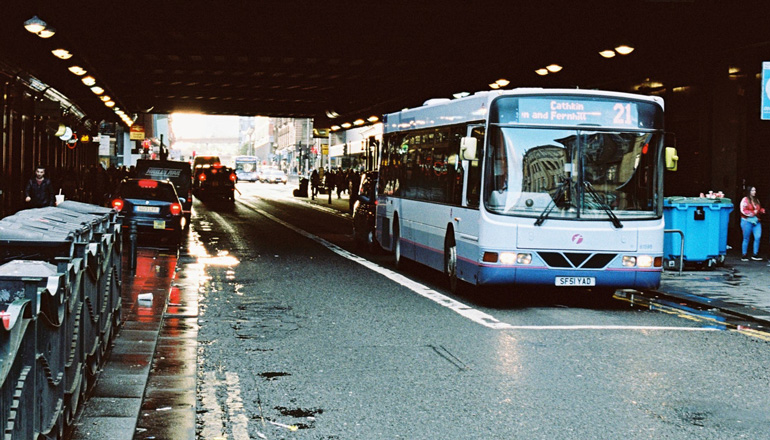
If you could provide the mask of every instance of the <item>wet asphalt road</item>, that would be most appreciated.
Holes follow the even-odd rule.
[[[177,274],[179,285],[198,289],[197,437],[201,439],[504,439],[669,438],[673,439],[770,438],[770,342],[740,333],[715,329],[710,322],[637,307],[625,301],[592,298],[589,292],[534,290],[514,292],[534,298],[511,300],[509,291],[452,296],[444,289],[440,276],[423,267],[412,267],[399,279],[387,255],[374,255],[352,248],[350,220],[328,210],[289,198],[291,187],[244,183],[234,208],[207,206],[196,201],[190,238],[179,259],[190,262]],[[378,264],[365,266],[346,250],[366,257]]]

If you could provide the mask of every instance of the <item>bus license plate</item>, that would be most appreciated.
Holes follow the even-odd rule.
[[[595,286],[595,277],[555,277],[555,286]]]
[[[163,220],[155,220],[153,225],[154,229],[165,229],[165,221]]]

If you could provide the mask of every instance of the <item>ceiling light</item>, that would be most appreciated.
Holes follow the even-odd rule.
[[[545,68],[540,68],[535,71],[538,75],[543,76],[547,75],[550,72]]]
[[[73,132],[71,128],[67,126],[66,128],[65,126],[65,132],[58,138],[64,141],[66,141],[72,138]]]
[[[741,71],[742,70],[738,67],[729,67],[728,70],[728,74],[731,75],[736,75],[740,73]]]
[[[98,86],[93,86],[95,87],[91,87],[91,91],[94,93],[98,95],[100,95],[104,93],[104,89]]]
[[[96,81],[94,77],[90,76],[85,76],[87,77],[83,77],[81,80],[85,85],[90,87],[95,85]]]
[[[30,19],[24,22],[25,29],[32,33],[37,34],[46,28],[47,24],[42,20],[36,16],[35,16]]]
[[[453,94],[453,97],[457,99],[463,98],[468,96],[471,94],[468,92],[461,92]]]
[[[46,27],[36,34],[40,37],[46,39],[52,37],[55,33],[56,32],[54,28],[50,27]]]
[[[375,122],[379,121],[379,117],[374,115],[367,118],[367,122],[368,121],[372,123],[376,123]]]
[[[628,45],[623,44],[616,47],[615,46],[615,51],[620,54],[623,55],[627,55],[634,51],[634,48]]]
[[[598,53],[603,57],[606,58],[613,58],[616,54],[617,53],[613,50],[609,49],[608,50],[604,50]]]
[[[328,118],[330,119],[334,119],[340,116],[337,112],[329,110],[328,109],[325,113]]]
[[[562,71],[562,66],[561,66],[557,64],[551,64],[547,66],[546,67],[546,68],[549,72],[554,73],[559,72],[561,69]]]
[[[340,129],[341,127],[338,125],[333,125],[330,127],[332,131],[336,131]]]
[[[341,124],[342,127],[348,129],[346,128],[350,128],[352,125],[352,124],[348,122],[344,122],[346,123]]]
[[[509,83],[510,85],[510,81],[506,79],[498,79],[495,83],[499,85],[501,88],[506,87]]]
[[[76,75],[81,76],[88,72],[79,66],[71,66],[67,69],[71,72]]]
[[[56,132],[55,131],[54,136],[59,137],[64,135],[66,131],[67,127],[63,124],[58,124],[58,126]]]
[[[366,122],[362,119],[358,119],[354,121],[353,124],[357,126],[363,125]]]
[[[495,83],[491,83],[490,85],[489,83],[489,87],[493,89],[498,89],[500,88],[499,84]]]
[[[110,108],[115,106],[115,102],[111,101],[106,101],[104,102],[105,106],[110,107]]]
[[[99,98],[104,102],[111,101],[111,97],[107,95],[104,95]]]
[[[73,56],[72,55],[68,50],[61,48],[52,51],[52,54],[58,58],[65,60],[69,59]]]

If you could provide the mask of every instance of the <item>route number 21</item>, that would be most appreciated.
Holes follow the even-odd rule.
[[[627,125],[632,125],[631,108],[631,104],[629,103],[626,104],[616,103],[612,109],[616,111],[613,121],[614,124]]]

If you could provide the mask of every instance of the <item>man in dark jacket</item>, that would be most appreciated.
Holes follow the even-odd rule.
[[[29,205],[29,207],[38,208],[48,206],[54,206],[54,193],[51,182],[45,175],[45,168],[41,166],[37,166],[35,173],[35,176],[30,179],[25,189],[25,200]]]

